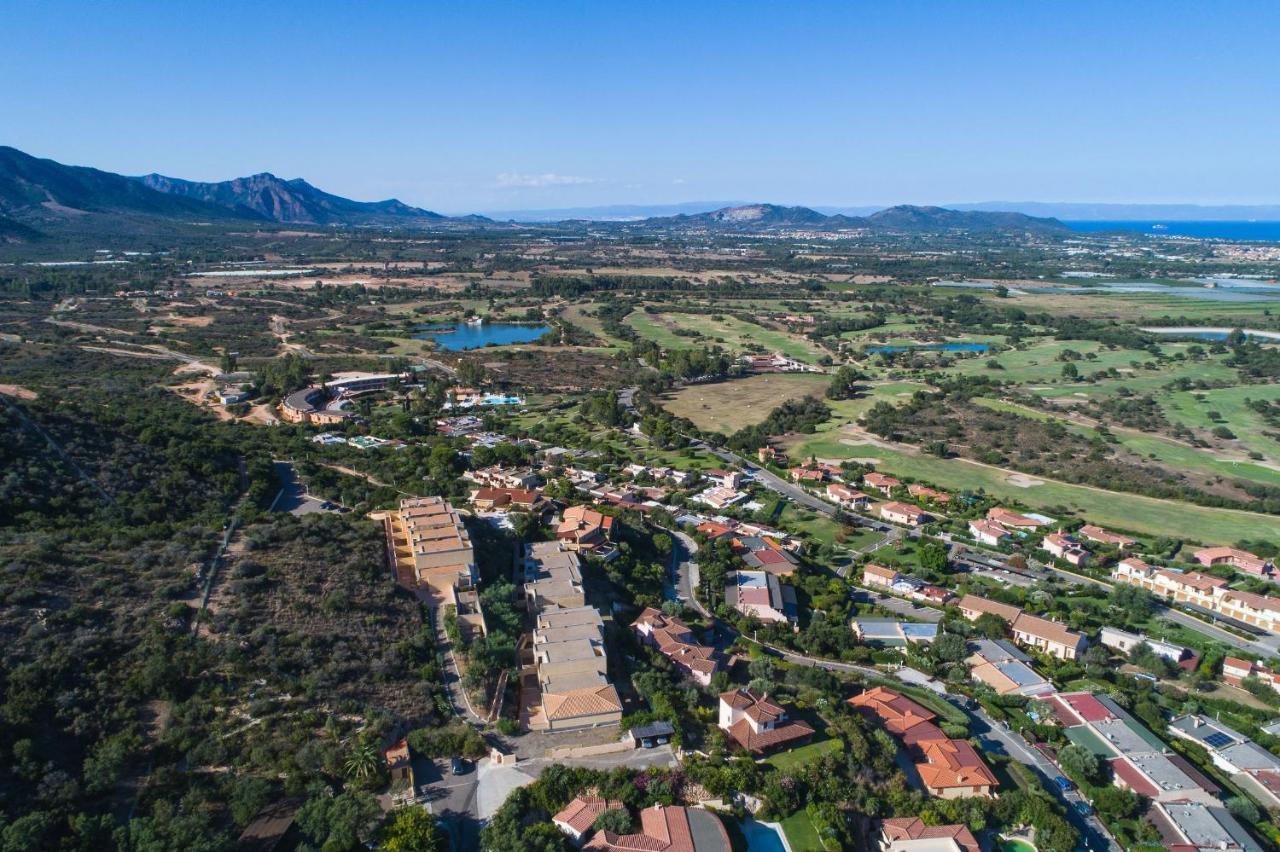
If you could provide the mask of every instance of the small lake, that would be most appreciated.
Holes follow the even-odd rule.
[[[1145,327],[1140,330],[1150,333],[1188,339],[1192,339],[1213,342],[1221,342],[1226,341],[1233,329],[1223,328],[1169,327]],[[1245,336],[1262,342],[1280,342],[1280,333],[1243,329]]]
[[[1030,286],[1023,288],[1030,293],[1101,294],[1149,294],[1221,302],[1256,302],[1280,300],[1280,286],[1257,279],[1206,279],[1202,281],[1189,280],[1184,283],[1170,284],[1148,281],[1093,281],[1078,287],[1058,285]]]
[[[435,341],[439,348],[446,351],[461,351],[493,346],[499,346],[534,342],[550,330],[550,326],[494,322],[487,322],[482,324],[461,323],[423,326],[418,328],[419,334],[415,334],[414,338]]]
[[[877,354],[896,353],[910,351],[972,352],[987,352],[990,348],[990,344],[969,342],[950,342],[938,344],[920,344],[884,346],[869,348],[868,352]]]

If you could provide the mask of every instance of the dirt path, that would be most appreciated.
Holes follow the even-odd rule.
[[[389,483],[384,482],[371,475],[346,466],[335,464],[322,462],[318,465],[327,468],[343,474],[362,479],[369,483],[378,487],[386,487],[395,489],[399,493],[404,494],[409,497],[408,492],[401,491]]]
[[[0,394],[9,396],[28,401],[37,399],[38,395],[36,392],[22,386],[14,384],[0,384]]]
[[[57,320],[50,317],[44,320],[44,322],[58,326],[91,333],[134,336],[136,332],[84,323],[64,320]]]

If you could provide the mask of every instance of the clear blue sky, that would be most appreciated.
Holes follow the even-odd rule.
[[[813,204],[932,203],[997,200],[1265,203],[1280,201],[1280,4],[1272,2],[816,2],[450,3],[48,2],[0,0],[0,141],[40,156],[132,174],[151,172],[212,181],[267,170],[361,200],[393,196],[444,212],[605,204],[734,199]]]

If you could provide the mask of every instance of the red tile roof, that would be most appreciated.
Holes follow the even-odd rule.
[[[553,822],[565,823],[580,835],[592,828],[597,817],[606,811],[611,810],[626,809],[623,802],[615,800],[607,800],[601,797],[591,796],[577,796],[565,808],[553,816]]]
[[[967,826],[959,825],[928,826],[918,816],[883,820],[881,826],[883,837],[890,841],[951,838],[963,852],[980,852],[980,845]]]
[[[862,709],[876,716],[886,730],[896,735],[901,735],[914,726],[935,719],[935,714],[910,699],[884,687],[875,687],[848,699],[848,703],[856,709]]]
[[[1161,793],[1161,789],[1147,778],[1138,768],[1125,758],[1118,757],[1108,761],[1115,776],[1136,793],[1149,798],[1157,797]]]
[[[925,762],[916,764],[916,769],[921,779],[930,790],[938,790],[961,787],[998,787],[998,780],[968,741],[956,739],[924,740],[918,746],[925,758]]]

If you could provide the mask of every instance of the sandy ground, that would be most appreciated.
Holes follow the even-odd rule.
[[[0,394],[2,394],[25,400],[33,400],[39,397],[37,393],[27,388],[13,384],[0,384]]]
[[[1045,484],[1045,481],[1022,473],[1011,473],[1006,477],[1006,481],[1010,484],[1022,488],[1029,488]]]

